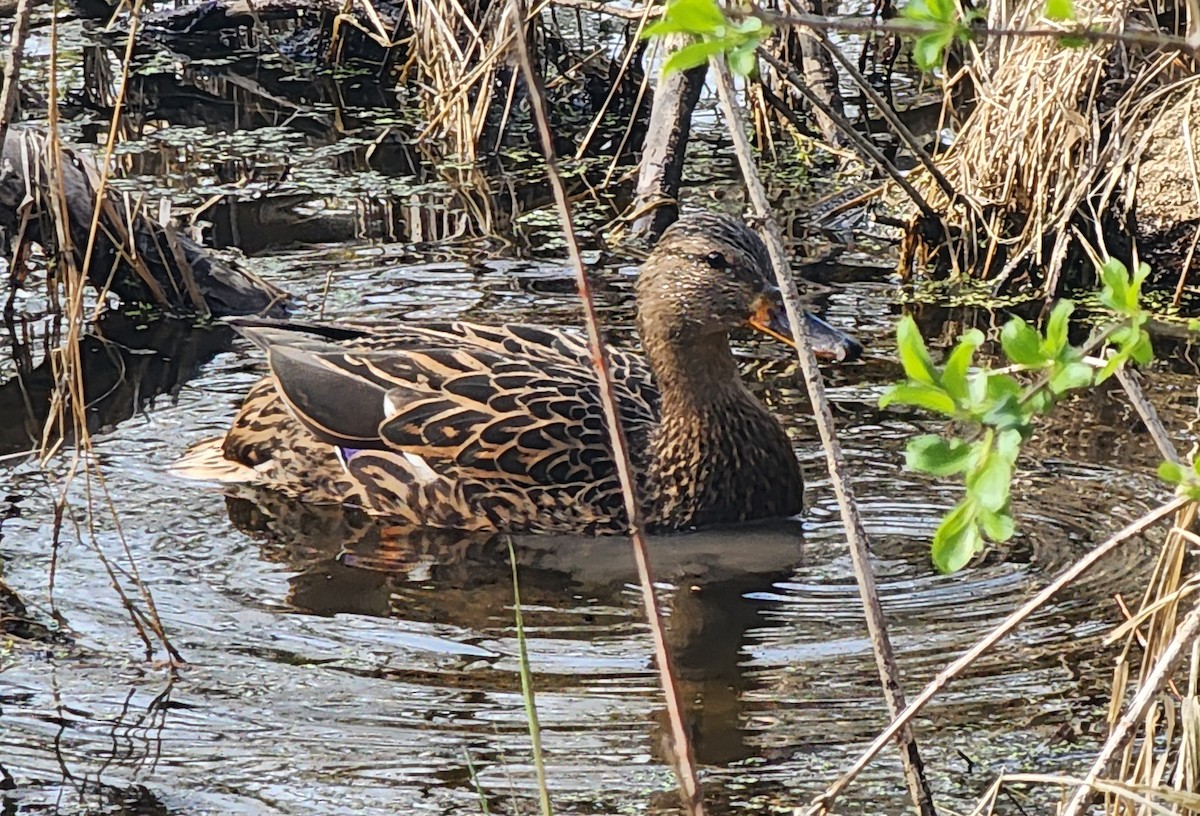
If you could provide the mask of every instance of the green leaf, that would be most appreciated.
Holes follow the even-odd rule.
[[[996,436],[995,447],[996,453],[1011,465],[1015,465],[1023,439],[1019,430],[1011,429],[999,432]]]
[[[937,373],[915,320],[906,314],[897,324],[897,343],[900,360],[907,377],[916,382],[935,386],[938,382]]]
[[[1164,461],[1159,464],[1157,471],[1159,478],[1163,481],[1173,485],[1177,485],[1181,484],[1184,478],[1184,472],[1182,466],[1178,463],[1170,461]]]
[[[953,399],[943,390],[936,386],[910,382],[893,385],[880,397],[879,405],[882,409],[896,403],[910,405],[952,417],[956,414],[956,405]]]
[[[735,74],[741,76],[751,76],[757,68],[757,57],[756,50],[758,41],[753,39],[729,51],[726,56],[730,70]]]
[[[663,15],[663,21],[669,21],[676,27],[675,31],[697,35],[711,35],[716,33],[717,29],[726,25],[726,18],[715,0],[673,0],[668,5]]]
[[[1087,37],[1080,35],[1064,35],[1058,38],[1059,45],[1065,48],[1076,49],[1085,47],[1089,45],[1089,41]]]
[[[985,340],[983,333],[977,329],[970,329],[962,335],[953,351],[948,356],[941,377],[941,385],[955,400],[962,401],[968,398],[967,372],[971,365],[975,351]]]
[[[1017,316],[1006,323],[1001,332],[1001,343],[1004,353],[1011,362],[1015,364],[1033,367],[1039,367],[1045,364],[1046,359],[1041,350],[1041,339],[1038,333],[1022,319]]]
[[[1049,380],[1048,387],[1055,395],[1061,395],[1067,391],[1092,385],[1093,379],[1093,371],[1089,365],[1079,362],[1071,362],[1058,368]]]
[[[901,11],[901,16],[912,21],[951,24],[955,23],[957,19],[957,10],[954,0],[910,0]]]
[[[763,21],[759,18],[754,16],[749,16],[731,27],[736,32],[743,35],[749,35],[758,33],[763,31],[764,27]]]
[[[1054,395],[1049,391],[1045,389],[1039,389],[1031,395],[1029,399],[1025,403],[1032,413],[1041,414],[1048,413],[1054,404]]]
[[[1142,365],[1148,364],[1153,358],[1153,348],[1149,334],[1143,330],[1139,330],[1138,337],[1129,350],[1130,356],[1138,363]]]
[[[931,551],[932,560],[939,571],[945,573],[955,572],[965,566],[982,547],[983,543],[975,519],[978,509],[974,501],[967,498],[946,515],[934,534]]]
[[[1022,405],[1018,396],[1007,394],[993,403],[980,419],[983,424],[992,426],[1000,430],[1013,429],[1022,429],[1028,422],[1028,416],[1027,409]]]
[[[659,36],[664,36],[677,33],[689,33],[681,24],[664,16],[655,22],[645,27],[641,35],[643,39]]]
[[[947,476],[962,472],[967,468],[972,448],[958,439],[947,440],[935,435],[923,435],[909,441],[906,450],[906,462],[910,469],[941,476]]]
[[[1118,352],[1113,352],[1108,358],[1104,366],[1095,374],[1095,383],[1100,384],[1106,381],[1115,373],[1118,368],[1126,362],[1127,357],[1124,353]]]
[[[989,372],[987,379],[987,399],[994,401],[999,401],[1008,396],[1019,398],[1022,392],[1022,386],[1017,380],[1008,374],[1002,373]]]
[[[1049,19],[1055,21],[1069,21],[1075,19],[1075,14],[1071,0],[1046,0],[1045,11],[1045,16]]]
[[[982,508],[994,512],[1001,510],[1008,502],[1013,469],[1011,464],[1002,456],[993,451],[989,451],[980,465],[974,472],[968,475],[967,486],[969,493]]]
[[[665,62],[662,69],[663,77],[677,71],[685,71],[708,63],[710,56],[723,52],[726,41],[718,40],[709,40],[689,44],[673,52]]]
[[[1061,300],[1055,305],[1047,322],[1045,341],[1043,348],[1046,357],[1057,358],[1067,346],[1069,323],[1069,319],[1074,310],[1074,303],[1069,300]]]
[[[1012,518],[1007,510],[996,512],[981,509],[978,516],[979,524],[984,534],[990,541],[1003,542],[1011,538],[1015,531],[1015,526]]]
[[[928,71],[941,67],[944,61],[944,52],[953,39],[953,35],[943,31],[938,31],[933,33],[920,36],[915,42],[913,48],[914,61],[921,70]]]
[[[1139,311],[1138,301],[1140,285],[1136,288],[1125,265],[1115,258],[1110,258],[1101,265],[1100,274],[1103,285],[1099,298],[1100,302],[1108,308],[1126,315]]]

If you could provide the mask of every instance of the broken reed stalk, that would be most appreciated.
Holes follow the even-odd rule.
[[[710,60],[715,73],[721,106],[753,207],[761,224],[795,340],[797,355],[825,452],[827,465],[846,533],[872,644],[890,714],[897,717],[905,705],[899,672],[878,598],[866,534],[854,499],[846,478],[845,465],[819,368],[805,324],[796,285],[778,227],[773,218],[765,190],[758,177],[742,114],[736,103],[732,77],[723,57],[719,54]],[[935,813],[931,794],[911,728],[906,725],[897,732],[907,783],[917,811],[926,816]]]
[[[628,446],[621,423],[606,347],[602,337],[586,268],[582,259],[574,229],[569,198],[557,165],[541,79],[534,67],[524,31],[526,17],[524,0],[511,0],[509,19],[517,58],[526,81],[531,109],[543,148],[547,175],[558,209],[566,243],[574,269],[602,404],[626,511],[643,602],[654,645],[655,660],[667,705],[674,752],[674,766],[687,812],[695,816],[705,816],[700,786],[663,624],[644,535],[644,524],[633,478]]]
[[[114,105],[100,182],[95,187],[96,199],[82,268],[74,260],[63,176],[61,146],[58,135],[57,78],[57,13],[52,14],[47,153],[45,160],[49,173],[58,261],[65,294],[67,329],[51,358],[56,381],[50,412],[42,437],[40,455],[45,464],[68,438],[67,410],[71,411],[71,435],[75,440],[74,450],[56,501],[55,541],[58,541],[70,486],[80,468],[84,467],[89,546],[97,556],[146,649],[147,661],[153,658],[153,647],[145,630],[152,631],[174,665],[185,661],[167,637],[150,590],[143,582],[96,459],[88,427],[80,341],[84,323],[84,292],[105,199],[105,189],[116,141],[122,103],[128,80],[142,0],[133,3],[119,90]],[[147,610],[139,610],[121,584],[118,571],[100,546],[94,521],[93,473],[114,522],[115,530],[123,549],[128,568],[119,571],[135,585]],[[97,310],[105,301],[105,292],[99,294]],[[53,436],[53,428],[59,428],[58,437]],[[52,562],[52,575],[57,566]],[[53,580],[49,588],[53,596]]]
[[[1095,759],[1086,776],[1079,784],[1065,807],[1061,812],[1061,816],[1077,816],[1089,792],[1116,754],[1132,736],[1138,720],[1142,719],[1156,698],[1183,656],[1184,651],[1200,631],[1200,603],[1196,603],[1188,613],[1150,671],[1145,676],[1125,713],[1111,730],[1108,738]]]
[[[24,45],[28,35],[32,0],[18,0],[10,34],[11,42],[7,64],[5,68],[3,88],[0,92],[0,146],[3,146],[8,129],[15,115],[18,97],[19,77],[24,55]]]
[[[766,62],[811,104],[819,109],[842,129],[851,143],[868,159],[885,172],[908,196],[925,217],[932,220],[941,218],[938,214],[898,168],[863,134],[809,89],[806,82],[792,69],[760,45],[755,52]]]
[[[968,650],[938,673],[913,699],[888,727],[882,731],[845,772],[818,797],[806,812],[804,816],[818,816],[828,811],[830,805],[895,736],[909,722],[939,693],[979,658],[1018,627],[1030,616],[1060,591],[1073,583],[1120,544],[1189,504],[1189,499],[1180,497],[1148,513],[1116,533],[1073,564],[1017,610],[1012,613]]]
[[[552,816],[552,808],[549,795],[541,737],[541,732],[523,622],[517,564],[512,538],[508,536],[507,541],[512,577],[515,625],[518,647],[519,672],[529,734],[539,795],[539,803],[542,816]],[[487,805],[480,790],[481,800]]]

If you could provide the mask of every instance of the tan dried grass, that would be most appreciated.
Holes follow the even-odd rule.
[[[971,83],[976,103],[951,148],[937,163],[959,195],[952,202],[925,173],[916,186],[944,213],[953,232],[963,238],[952,261],[957,268],[1002,284],[1020,270],[1040,269],[1035,278],[1041,289],[1052,294],[1076,241],[1088,245],[1085,253],[1106,256],[1104,231],[1109,204],[1130,207],[1136,192],[1136,166],[1156,121],[1164,113],[1163,94],[1180,83],[1177,56],[1105,41],[1070,49],[1052,37],[994,37],[953,81]],[[1133,0],[1080,0],[1074,4],[1081,26],[1115,34],[1135,23],[1142,7]],[[1057,25],[1043,16],[1045,0],[1020,0],[991,7],[987,26],[994,30],[1044,29]],[[938,250],[914,228],[902,246],[901,268],[905,273],[925,265]]]

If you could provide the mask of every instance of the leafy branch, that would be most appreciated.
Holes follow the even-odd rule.
[[[753,74],[757,66],[755,50],[773,30],[758,17],[749,15],[737,22],[729,20],[715,0],[670,0],[659,20],[645,29],[643,36],[647,37],[674,34],[690,35],[695,41],[672,52],[662,67],[663,75],[704,65],[713,56],[723,53],[732,73],[746,76]]]
[[[1102,265],[1100,302],[1117,317],[1084,346],[1072,346],[1067,336],[1075,304],[1066,299],[1055,304],[1042,332],[1015,316],[1000,331],[1000,346],[1009,364],[1001,369],[973,368],[975,354],[986,338],[977,328],[963,333],[941,367],[934,364],[914,320],[906,315],[897,326],[898,352],[907,381],[893,385],[881,396],[880,407],[901,403],[931,411],[974,431],[968,439],[927,434],[909,441],[905,458],[909,468],[937,476],[962,476],[966,496],[943,518],[934,535],[931,552],[934,564],[944,573],[959,570],[989,541],[1004,542],[1015,533],[1011,510],[1011,483],[1022,443],[1032,434],[1034,417],[1049,413],[1063,394],[1103,382],[1130,360],[1145,365],[1152,357],[1152,347],[1145,326],[1149,316],[1140,305],[1141,286],[1150,269],[1143,263],[1132,276],[1121,262],[1111,258]],[[1090,346],[1103,346],[1108,357],[1100,367],[1084,361]],[[1027,387],[1017,378],[1020,374],[1036,375]],[[1200,472],[1196,470],[1195,488],[1200,494]]]
[[[675,33],[690,34],[702,40],[679,49],[687,53],[676,58],[674,53],[664,65],[664,74],[701,65],[711,55],[724,51],[732,69],[741,75],[753,74],[751,38],[756,46],[775,28],[801,28],[825,32],[893,34],[914,39],[914,59],[923,70],[931,70],[943,64],[946,49],[956,42],[964,42],[972,38],[1053,38],[1065,47],[1077,48],[1096,43],[1114,43],[1172,51],[1191,58],[1200,57],[1200,47],[1189,38],[1164,32],[1125,28],[1115,31],[1079,23],[1072,0],[1045,0],[1044,15],[1050,26],[1013,28],[988,26],[980,9],[961,9],[955,0],[910,0],[895,19],[870,19],[858,17],[834,17],[797,13],[783,13],[752,4],[722,12],[716,0],[677,0],[669,2],[658,22],[646,29],[645,37]],[[587,0],[558,0],[562,3],[637,19],[641,13]],[[713,10],[723,18],[718,23]]]

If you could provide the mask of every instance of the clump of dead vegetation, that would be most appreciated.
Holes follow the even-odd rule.
[[[1157,283],[1180,284],[1193,265],[1196,231],[1200,224],[1200,192],[1190,120],[1197,79],[1195,61],[1181,46],[1175,29],[1186,16],[1182,4],[1153,8],[1133,0],[1084,0],[1074,5],[1074,20],[1057,20],[1047,16],[1047,3],[1030,0],[988,5],[987,40],[967,46],[963,64],[946,80],[946,125],[956,130],[953,146],[936,161],[953,188],[947,192],[925,174],[919,185],[944,223],[931,225],[926,215],[915,217],[902,248],[900,269],[909,274],[931,263],[952,274],[986,279],[996,290],[1058,292],[1060,284],[1090,286],[1091,258],[1139,251],[1154,263]],[[1191,241],[1180,246],[1181,233]]]

